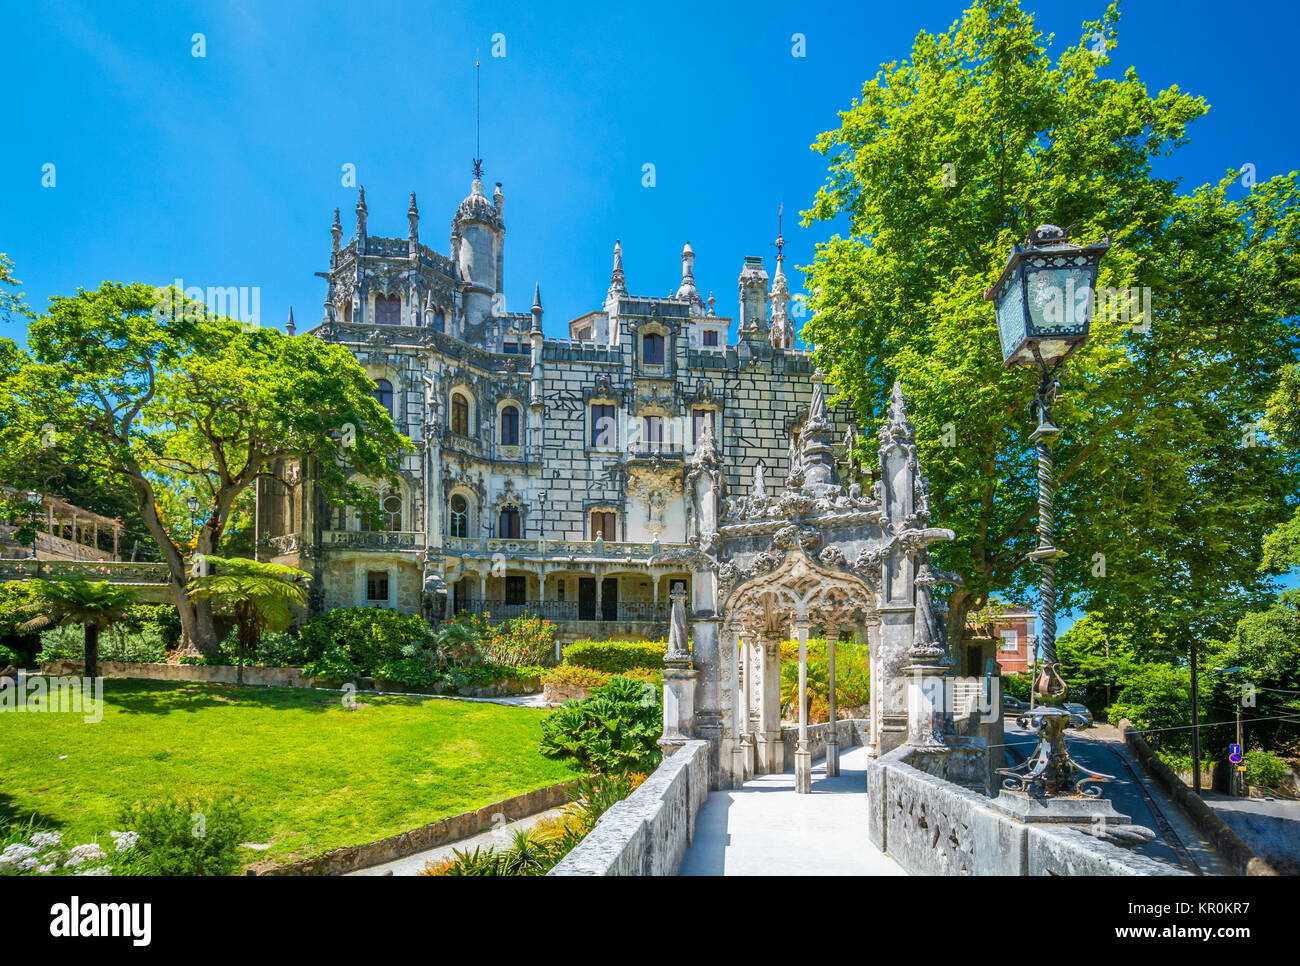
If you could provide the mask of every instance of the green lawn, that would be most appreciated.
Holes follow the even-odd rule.
[[[574,776],[563,764],[542,758],[537,749],[545,710],[436,699],[356,695],[356,710],[345,709],[337,692],[142,681],[106,680],[103,721],[87,724],[79,714],[15,713],[0,714],[0,817],[32,815],[65,832],[64,842],[106,841],[109,829],[120,829],[119,808],[132,801],[229,791],[242,795],[264,831],[257,841],[273,843],[268,851],[248,854],[249,860],[303,858],[344,845],[366,843]]]

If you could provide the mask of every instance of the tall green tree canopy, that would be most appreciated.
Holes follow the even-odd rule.
[[[52,442],[70,447],[80,460],[131,491],[142,520],[166,564],[188,644],[215,650],[210,603],[191,601],[185,590],[191,558],[211,554],[228,526],[235,503],[259,475],[272,476],[281,461],[303,461],[317,470],[319,493],[337,503],[348,502],[377,519],[377,500],[371,491],[352,482],[355,473],[374,479],[394,479],[400,456],[413,445],[394,428],[387,412],[372,396],[374,385],[347,349],[215,316],[170,289],[162,300],[158,290],[143,284],[106,283],[95,291],[51,299],[48,313],[32,321],[28,334],[30,354],[12,349],[0,374],[0,394],[11,400],[0,415],[0,459],[11,467],[36,458]],[[167,511],[169,492],[190,489],[203,497],[196,535],[188,518]]]
[[[1065,431],[1057,447],[1057,545],[1070,554],[1057,564],[1063,607],[1083,607],[1102,621],[1145,620],[1156,611],[1178,642],[1206,633],[1225,634],[1235,616],[1269,589],[1256,567],[1261,538],[1286,515],[1286,497],[1296,490],[1296,468],[1290,455],[1249,439],[1280,368],[1295,357],[1300,299],[1300,217],[1294,172],[1245,189],[1230,175],[1189,192],[1156,172],[1158,159],[1187,141],[1189,125],[1209,109],[1205,101],[1173,87],[1152,95],[1132,67],[1117,77],[1108,69],[1119,42],[1117,5],[1053,61],[1045,38],[1015,0],[982,0],[944,34],[919,34],[907,61],[885,65],[815,147],[830,159],[830,174],[803,223],[843,218],[849,230],[822,243],[806,272],[812,315],[803,332],[834,385],[868,420],[884,410],[893,381],[903,382],[938,523],[956,530],[958,540],[939,551],[942,563],[966,579],[949,604],[949,639],[959,639],[966,612],[999,591],[1023,595],[1037,576],[1024,556],[1036,543],[1035,470],[1029,409],[1037,373],[1003,368],[992,307],[982,298],[1006,262],[1012,244],[1038,224],[1075,225],[1073,241],[1113,240],[1097,285],[1151,291],[1149,317],[1097,317],[1089,343],[1070,360],[1054,415]]]

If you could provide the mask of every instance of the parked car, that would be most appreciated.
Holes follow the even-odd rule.
[[[1002,697],[1002,704],[1004,711],[1013,712],[1028,710],[1029,703],[1005,693]]]
[[[1092,726],[1093,722],[1093,716],[1089,709],[1084,705],[1077,703],[1066,703],[1061,707],[1070,713],[1070,717],[1069,726],[1078,729],[1084,729]]]

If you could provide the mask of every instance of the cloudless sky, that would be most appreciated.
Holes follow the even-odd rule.
[[[30,306],[108,280],[260,287],[261,323],[282,325],[291,304],[301,331],[321,319],[333,207],[340,207],[346,240],[354,232],[356,191],[341,185],[341,165],[354,164],[367,193],[371,235],[405,237],[409,191],[419,193],[421,241],[446,254],[452,214],[469,189],[474,145],[475,50],[481,60],[482,146],[487,190],[501,180],[506,200],[505,294],[509,310],[526,310],[540,281],[548,336],[567,336],[567,321],[603,302],[615,237],[623,241],[628,286],[635,294],[666,295],[678,285],[683,241],[695,248],[697,287],[717,296],[717,313],[735,317],[742,257],[761,254],[772,271],[778,203],[785,202],[788,267],[806,263],[834,225],[797,226],[827,170],[809,144],[831,127],[882,62],[905,59],[917,32],[946,30],[966,2],[742,3],[240,3],[63,2],[10,4],[4,15],[5,150],[0,153],[0,250],[10,255]],[[1208,98],[1212,111],[1191,127],[1192,142],[1160,167],[1192,188],[1252,162],[1260,180],[1298,167],[1295,63],[1300,3],[1255,1],[1239,6],[1195,0],[1128,0],[1109,72],[1116,77],[1131,64],[1152,91],[1173,85]],[[1060,46],[1078,41],[1081,23],[1104,13],[1103,0],[1025,0]],[[56,187],[41,187],[42,165],[55,164]],[[0,323],[0,333],[22,340],[22,322]],[[645,163],[655,164],[657,187],[641,186]],[[806,57],[791,56],[795,32],[806,36]],[[205,35],[206,57],[192,57],[193,34]],[[493,34],[505,35],[505,57],[493,57]]]

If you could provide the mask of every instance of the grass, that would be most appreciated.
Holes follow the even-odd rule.
[[[304,689],[238,687],[172,682],[105,680],[103,721],[87,724],[79,713],[5,713],[0,724],[0,819],[36,820],[64,832],[64,842],[106,841],[109,829],[120,829],[119,812],[125,804],[191,794],[207,797],[227,790],[243,796],[269,850],[247,853],[249,862],[306,858],[341,846],[367,843],[574,776],[562,763],[545,760],[537,750],[545,710],[426,698],[356,695],[356,710],[344,708],[339,693]]]

